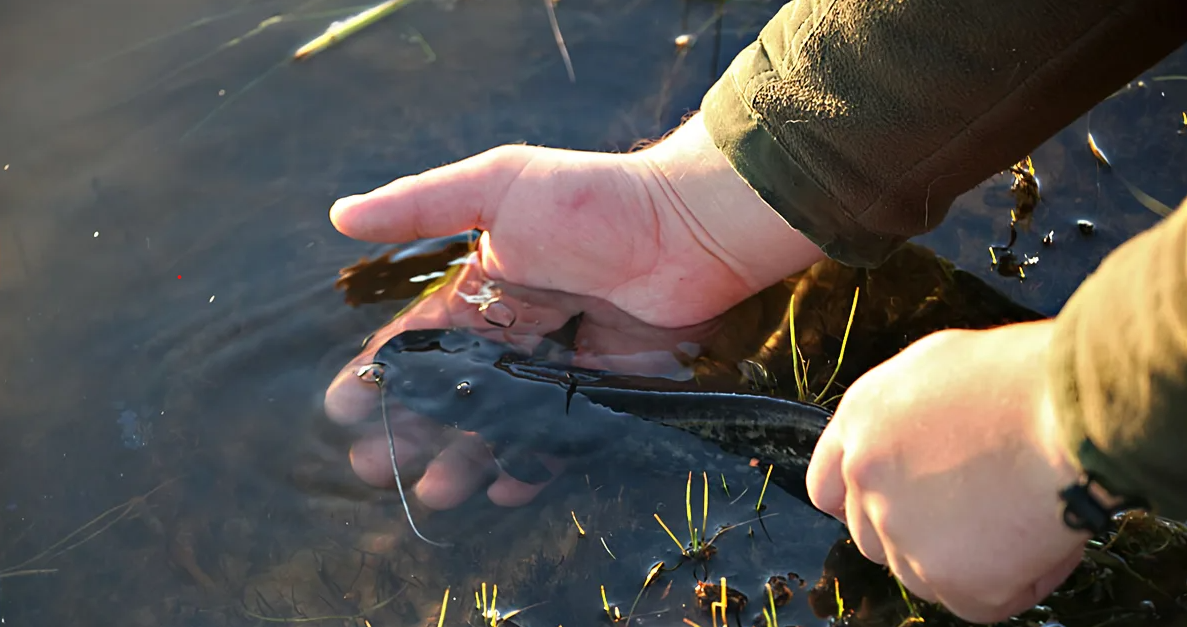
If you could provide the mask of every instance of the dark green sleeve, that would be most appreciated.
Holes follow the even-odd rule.
[[[835,259],[851,265],[875,266],[909,237],[928,231],[942,221],[952,200],[992,174],[1005,169],[1106,96],[1187,40],[1187,0],[796,0],[786,4],[705,96],[702,109],[705,123],[715,142],[750,185],[791,224]]]
[[[1146,498],[1158,514],[1187,521],[1187,200],[1170,217],[1121,246],[1082,284],[1057,317],[1048,375],[1065,442],[1086,470],[1099,476],[1102,485],[1114,494]]]

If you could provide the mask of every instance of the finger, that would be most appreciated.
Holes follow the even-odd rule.
[[[531,484],[519,481],[502,472],[498,478],[487,490],[488,497],[494,504],[504,507],[517,507],[525,505],[534,499],[552,481],[536,484]],[[549,456],[540,455],[539,458],[542,464],[552,472],[554,478],[562,472],[564,465],[560,460]]]
[[[1075,551],[1026,588],[1013,599],[991,615],[993,621],[999,620],[1022,613],[1038,604],[1047,597],[1067,579],[1081,562],[1083,549],[1078,547]]]
[[[860,501],[859,491],[853,490],[847,493],[844,506],[844,514],[847,526],[851,536],[859,549],[866,558],[875,563],[885,565],[887,561],[886,550],[878,531],[874,526],[863,505]]]
[[[892,550],[886,557],[886,563],[894,575],[905,588],[917,597],[927,602],[934,603],[938,602],[939,598],[936,593],[923,579],[918,573],[911,562]]]
[[[846,488],[842,472],[843,450],[840,426],[835,418],[826,428],[818,441],[811,458],[806,478],[809,497],[814,505],[822,511],[844,521],[844,508],[846,500]]]
[[[378,408],[379,392],[375,383],[365,381],[357,375],[360,365],[353,362],[343,368],[327,388],[323,402],[324,411],[331,420],[340,424],[355,424],[367,418]]]
[[[427,467],[424,474],[415,487],[415,493],[424,505],[435,510],[451,509],[458,506],[487,481],[495,467],[494,459],[485,443],[477,434],[467,433],[461,435],[447,446]]]
[[[505,190],[531,159],[529,150],[522,147],[500,147],[461,161],[412,176],[404,177],[368,193],[340,199],[331,207],[330,216],[335,228],[351,238],[376,242],[406,242],[422,238],[447,236],[475,228],[486,229],[491,218],[487,213],[496,207]]]
[[[385,435],[379,434],[360,439],[352,445],[349,455],[351,467],[359,478],[370,485],[382,488],[390,488],[395,486],[395,482],[388,441]],[[393,439],[396,456],[396,462],[401,472],[401,480],[408,481],[419,474],[420,464],[424,457],[422,448],[416,443],[397,437]]]

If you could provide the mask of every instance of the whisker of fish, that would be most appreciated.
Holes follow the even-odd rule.
[[[367,380],[368,375],[377,386],[379,391],[381,416],[384,426],[388,445],[388,449],[393,475],[404,512],[411,529],[419,539],[431,545],[444,548],[453,546],[449,543],[444,543],[431,540],[424,536],[417,527],[410,511],[398,467],[395,450],[394,437],[386,409],[384,370],[381,364],[371,364],[360,369],[357,374],[361,379]]]

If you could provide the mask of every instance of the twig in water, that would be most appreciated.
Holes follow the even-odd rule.
[[[394,438],[386,410],[384,379],[384,371],[381,364],[371,364],[360,369],[356,374],[360,379],[367,380],[368,375],[379,388],[381,416],[385,429],[393,475],[406,518],[412,530],[417,537],[428,544],[440,547],[448,547],[452,544],[437,542],[426,538],[418,529],[411,514],[399,472],[395,451]]]
[[[555,0],[543,0],[547,11],[553,35],[565,66],[571,83],[576,83],[575,72],[557,20],[554,3]]]
[[[293,55],[293,59],[298,61],[306,59],[324,50],[409,4],[415,0],[388,0],[342,21],[333,23],[319,36],[299,48]]]

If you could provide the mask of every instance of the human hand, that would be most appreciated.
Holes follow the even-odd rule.
[[[504,329],[489,322],[473,296],[491,285],[475,263],[460,266],[444,285],[417,301],[397,318],[374,334],[357,357],[341,370],[326,392],[325,408],[330,419],[364,431],[351,448],[350,461],[358,477],[381,488],[395,486],[387,438],[383,424],[362,422],[375,414],[380,398],[378,387],[359,378],[359,370],[375,361],[377,351],[392,338],[411,329],[469,329],[529,352],[548,334],[563,327],[577,313],[583,314],[573,342],[575,350],[565,356],[573,366],[628,374],[675,377],[687,376],[687,350],[716,332],[720,319],[676,329],[660,329],[644,323],[601,300],[502,284],[497,286],[498,308],[514,315],[514,322]],[[454,508],[484,486],[491,501],[504,507],[529,503],[548,483],[526,483],[511,476],[496,464],[490,446],[478,434],[445,427],[430,416],[417,415],[409,409],[396,406],[398,399],[386,398],[386,413],[393,430],[397,464],[406,487],[419,476],[413,491],[422,503],[433,509]],[[542,455],[535,456],[554,476],[563,469],[564,460]],[[494,418],[511,421],[527,419],[531,416],[505,416],[506,406]],[[388,373],[399,378],[398,368]]]
[[[1062,583],[1079,562],[1088,536],[1064,526],[1058,491],[1076,480],[1079,472],[1060,442],[1045,387],[1044,363],[1053,322],[1041,321],[982,331],[945,331],[926,337],[860,378],[846,393],[816,449],[807,475],[809,495],[818,508],[844,521],[860,550],[871,560],[889,566],[907,588],[925,600],[939,602],[964,619],[988,624],[1032,607]]]
[[[628,154],[606,154],[521,146],[502,146],[463,161],[395,181],[372,192],[339,200],[330,211],[333,223],[343,234],[366,241],[397,243],[479,229],[484,231],[477,248],[482,271],[491,278],[529,287],[600,297],[649,324],[670,328],[699,323],[716,316],[747,297],[824,257],[819,249],[780,218],[735,172],[710,138],[698,114],[668,138],[647,149]]]

